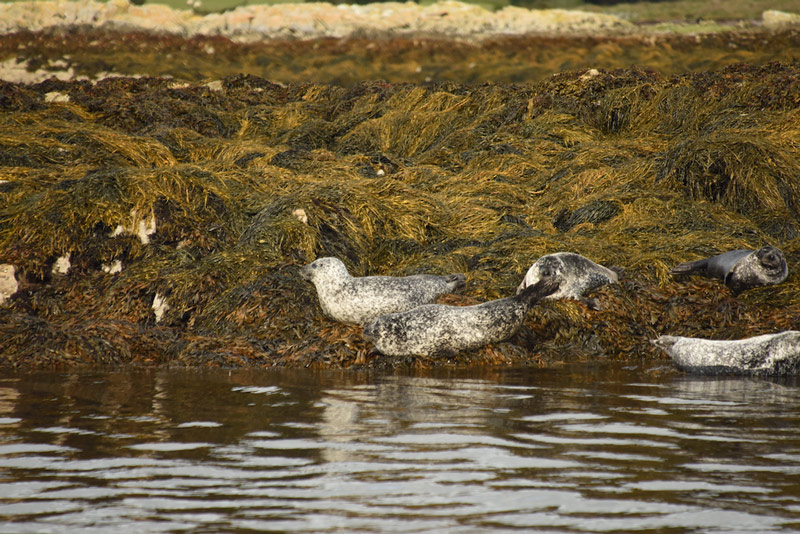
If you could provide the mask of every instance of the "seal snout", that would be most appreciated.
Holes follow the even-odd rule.
[[[376,332],[377,326],[374,320],[364,325],[362,332],[363,337],[369,341],[374,343],[376,338]]]
[[[446,279],[451,288],[451,290],[455,290],[463,288],[466,286],[466,275],[458,273],[459,274],[455,274],[449,275]]]
[[[302,267],[299,271],[300,276],[304,279],[313,282],[319,279],[320,276],[326,276],[319,273],[331,273],[338,270],[347,275],[346,268],[342,262],[335,258],[325,257],[316,259],[316,260]]]
[[[662,335],[649,341],[654,346],[668,352],[672,347],[675,343],[677,339],[673,336]]]
[[[781,267],[784,261],[782,253],[778,249],[771,247],[764,247],[758,251],[759,260],[762,265],[768,268],[776,269]]]
[[[300,275],[304,280],[311,281],[312,279],[311,264],[306,265],[299,269],[299,272]]]

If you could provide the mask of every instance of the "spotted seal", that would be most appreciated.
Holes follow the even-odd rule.
[[[403,277],[375,276],[361,277],[352,277],[342,261],[333,257],[322,257],[299,269],[301,277],[315,285],[322,310],[332,319],[347,323],[362,324],[380,315],[408,310],[421,305],[433,302],[439,295],[453,291],[464,286],[466,277],[462,274],[454,274],[443,276],[422,274]]]
[[[784,281],[788,276],[788,269],[786,261],[782,253],[777,247],[766,246],[756,250],[734,250],[705,259],[682,263],[670,270],[670,274],[677,275],[691,274],[720,279],[730,288],[734,295],[755,287],[777,284]]]
[[[662,349],[670,356],[679,368],[690,372],[704,374],[721,374],[725,373],[740,374],[783,375],[800,373],[800,331],[789,330],[773,334],[768,334],[737,340],[712,340],[687,337],[663,335],[651,341],[653,345]]]
[[[388,356],[446,356],[508,339],[520,328],[530,307],[544,297],[558,290],[558,281],[547,277],[514,296],[470,306],[454,306],[439,304],[424,305],[408,311],[383,315],[366,324],[363,330],[364,337],[373,343],[379,352]]]
[[[560,289],[546,298],[555,299],[569,298],[583,301],[594,308],[598,306],[593,300],[585,298],[586,293],[601,286],[618,282],[618,274],[614,271],[598,264],[579,254],[570,252],[559,252],[540,257],[529,269],[517,290],[517,294],[544,277],[553,277],[560,281]]]

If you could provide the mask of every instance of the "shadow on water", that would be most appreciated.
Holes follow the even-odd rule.
[[[23,373],[0,380],[0,515],[15,532],[104,532],[126,528],[144,532],[210,531],[313,532],[483,532],[538,530],[553,532],[788,532],[800,528],[800,389],[797,381],[695,378],[634,367],[585,365],[542,370],[508,369],[437,370],[407,374],[367,372],[160,369]]]

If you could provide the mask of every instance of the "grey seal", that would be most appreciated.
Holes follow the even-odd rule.
[[[300,276],[314,284],[323,312],[334,320],[347,323],[362,324],[380,315],[408,310],[434,301],[438,296],[455,290],[464,286],[466,278],[464,274],[453,274],[444,276],[423,274],[403,277],[378,276],[352,277],[342,261],[333,257],[322,257],[300,268]]]
[[[558,289],[558,281],[550,278],[541,280],[515,296],[470,306],[454,306],[439,304],[424,305],[405,312],[383,315],[366,324],[363,330],[364,337],[373,343],[379,352],[388,356],[449,356],[465,350],[475,349],[494,342],[504,341],[513,335],[523,323],[527,313],[532,305]]]
[[[800,331],[787,330],[779,333],[762,335],[738,340],[712,340],[687,337],[663,335],[650,342],[665,351],[680,369],[698,374],[721,374],[726,373],[739,374],[776,375],[797,374],[800,370]]]
[[[555,299],[569,298],[583,301],[596,309],[597,305],[593,300],[584,298],[586,293],[601,286],[618,282],[618,275],[615,271],[598,264],[579,254],[570,252],[559,252],[540,257],[529,269],[517,290],[517,294],[544,277],[552,277],[560,281],[560,289],[546,298]]]
[[[682,263],[670,270],[670,274],[677,275],[691,274],[720,279],[736,295],[750,288],[777,284],[784,281],[788,276],[788,267],[782,252],[777,247],[766,246],[756,250],[734,250],[705,259]]]

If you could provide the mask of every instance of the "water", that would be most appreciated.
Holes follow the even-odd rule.
[[[553,370],[480,370],[419,375],[299,371],[116,370],[22,374],[0,378],[0,531],[17,533],[224,532],[554,532],[800,532],[800,384],[752,379],[697,379],[640,368],[582,366]]]

